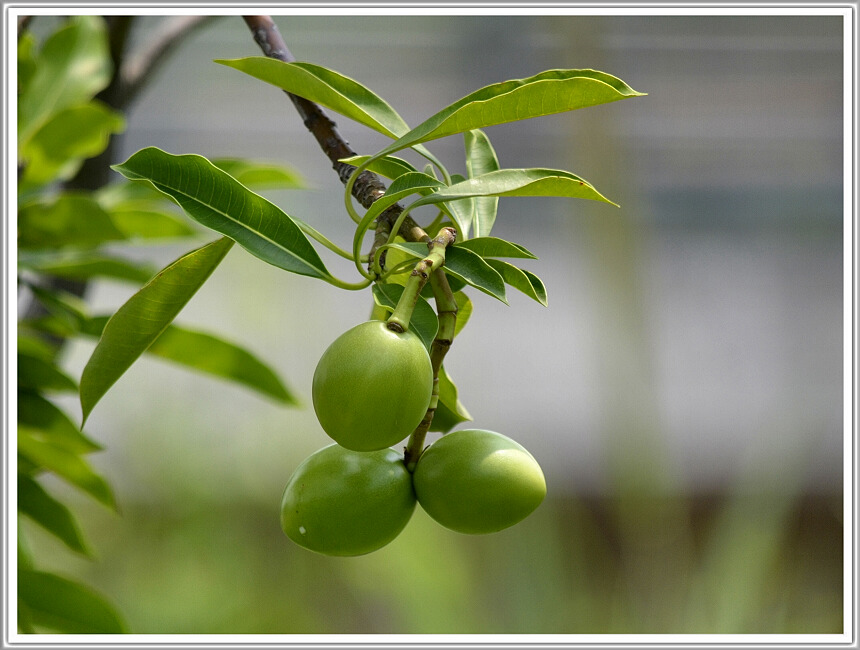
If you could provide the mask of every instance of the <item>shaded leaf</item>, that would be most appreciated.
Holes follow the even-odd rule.
[[[17,483],[18,489],[17,500],[19,512],[27,516],[47,531],[54,535],[66,544],[71,549],[84,555],[90,555],[80,529],[71,512],[65,505],[55,499],[34,479],[26,475],[19,474]]]
[[[39,356],[33,356],[19,349],[17,357],[18,361],[17,376],[19,387],[42,391],[77,391],[77,385],[73,379],[61,371],[51,362],[47,361]]]
[[[491,196],[518,196],[527,197],[546,196],[575,198],[597,200],[618,206],[595,190],[588,182],[573,174],[562,170],[531,168],[533,169],[503,169],[470,179],[442,188],[416,201],[416,205],[432,204],[454,200],[464,197]]]
[[[446,273],[494,297],[507,304],[504,279],[482,258],[468,249],[452,246],[447,249],[445,263],[443,268]],[[426,245],[421,243],[393,243],[391,248],[403,251],[417,258],[422,258],[426,253]]]
[[[217,168],[204,157],[196,155],[173,155],[151,146],[136,153],[124,163],[113,167],[129,179],[150,181],[157,188],[170,196],[194,219],[203,225],[231,238],[255,256],[282,269],[307,276],[324,279],[330,276],[319,256],[298,225],[275,205],[244,187],[225,172]]]
[[[146,282],[155,273],[155,269],[148,265],[140,264],[116,257],[99,254],[69,252],[64,254],[36,255],[19,254],[18,261],[19,266],[36,272],[58,277],[79,280],[87,280],[97,277],[101,277],[137,283]]]
[[[92,194],[103,208],[108,211],[117,207],[136,206],[150,210],[163,209],[166,205],[175,209],[176,205],[171,198],[155,188],[151,183],[130,181],[122,177],[120,181],[103,186]]]
[[[466,239],[469,235],[475,214],[475,200],[472,196],[467,198],[445,202],[440,202],[439,207],[445,211],[451,218],[455,225],[456,231],[460,234],[462,239]],[[452,185],[467,180],[462,176],[454,173],[451,177]]]
[[[459,400],[457,388],[448,376],[443,365],[439,372],[439,401],[429,430],[446,433],[459,423],[472,420],[471,416]]]
[[[121,132],[126,125],[122,115],[100,102],[94,100],[87,103],[69,107],[53,115],[23,146],[21,153],[27,164],[19,186],[30,187],[43,185],[56,179],[67,180],[77,172],[85,159],[93,157],[104,151],[112,134]]]
[[[36,68],[24,93],[18,100],[18,125],[19,147],[24,146],[30,138],[51,115],[65,108],[88,100],[108,85],[113,70],[108,49],[105,25],[103,19],[97,16],[73,16],[67,24],[49,37],[36,57]]]
[[[75,582],[50,573],[18,569],[18,597],[27,607],[29,616],[34,624],[65,633],[96,634],[121,634],[127,632],[126,625],[112,606],[101,596],[89,588]]]
[[[84,422],[97,402],[142,353],[156,340],[210,275],[228,252],[234,242],[227,238],[222,238],[185,255],[160,272],[125,303],[111,318],[105,326],[101,337],[82,373],[80,389],[80,395]]]
[[[470,318],[473,310],[473,304],[467,295],[461,291],[456,291],[454,295],[458,310],[454,334],[454,338],[459,334],[466,325]]]
[[[210,161],[217,167],[227,173],[249,189],[298,189],[307,187],[305,181],[297,170],[274,163],[249,161],[245,159],[233,158],[217,158]]]
[[[409,327],[421,340],[425,347],[429,350],[438,330],[438,319],[434,310],[424,298],[419,295],[415,308],[410,320]],[[374,282],[373,291],[374,301],[379,305],[384,307],[393,312],[404,290],[403,285],[392,283],[383,284]]]
[[[20,36],[17,43],[17,92],[19,96],[25,93],[35,71],[37,65],[35,60],[37,45],[35,37],[29,30]]]
[[[26,354],[40,358],[48,362],[53,362],[56,355],[56,349],[43,339],[28,333],[19,327],[17,338],[17,350]]]
[[[31,391],[19,390],[17,399],[18,413],[18,426],[28,430],[28,434],[72,453],[81,454],[88,453],[102,449],[100,445],[85,436],[69,418],[66,413],[41,395]]]
[[[187,223],[175,215],[158,208],[149,201],[141,201],[135,202],[129,201],[113,207],[108,210],[114,224],[127,238],[174,238],[187,237],[195,234],[195,230]]]
[[[376,160],[371,163],[368,168],[372,172],[393,180],[404,174],[418,171],[412,164],[405,160],[394,156],[387,156]],[[371,158],[369,155],[358,155],[339,160],[357,167]],[[431,176],[432,166],[428,165],[424,173]]]
[[[466,165],[468,177],[473,178],[500,169],[498,159],[489,139],[483,131],[476,129],[463,133],[466,156]],[[474,211],[474,237],[484,237],[490,234],[496,218],[498,203],[498,197],[476,197]]]
[[[286,404],[295,405],[299,402],[286,387],[274,371],[253,354],[234,344],[209,334],[191,330],[170,324],[146,350],[146,354],[152,354],[199,371],[236,382]],[[83,333],[99,337],[109,319],[106,315],[89,319],[83,329]]]
[[[533,254],[524,247],[518,244],[494,237],[475,237],[475,238],[455,243],[454,246],[467,249],[485,258],[490,257],[500,257],[533,259],[538,259]]]
[[[454,134],[508,122],[568,111],[642,95],[614,76],[594,70],[549,70],[528,78],[497,83],[480,89],[445,108],[426,120],[375,155],[381,157],[420,143]]]
[[[519,268],[507,262],[496,259],[488,259],[484,260],[497,271],[504,279],[506,283],[524,293],[544,306],[547,306],[547,297],[545,287],[543,283],[537,276],[530,272]]]
[[[125,239],[125,234],[116,227],[110,216],[96,201],[86,194],[67,192],[45,202],[39,201],[26,204],[18,210],[18,246],[23,249],[46,248],[58,248],[76,246],[94,246],[110,241]]]
[[[110,487],[104,479],[96,473],[84,459],[79,455],[33,437],[27,429],[19,427],[17,437],[18,453],[36,466],[51,471],[68,482],[94,497],[98,501],[111,508],[116,510],[116,503]]]

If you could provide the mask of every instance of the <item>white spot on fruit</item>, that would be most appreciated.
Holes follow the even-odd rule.
[[[306,530],[304,526],[300,526],[299,529],[300,534],[304,535],[306,534]]]

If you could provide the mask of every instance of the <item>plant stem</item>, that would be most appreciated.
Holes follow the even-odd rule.
[[[435,268],[430,275],[430,281],[436,304],[439,323],[439,328],[430,349],[430,357],[433,370],[433,386],[430,405],[424,417],[410,437],[404,452],[404,463],[409,471],[413,472],[424,447],[424,441],[431,425],[438,405],[439,389],[439,373],[444,359],[453,341],[458,308],[452,291],[442,268]],[[453,230],[449,228],[443,228],[439,235]]]

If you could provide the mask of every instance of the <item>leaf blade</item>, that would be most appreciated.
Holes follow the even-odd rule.
[[[500,167],[496,153],[485,133],[477,128],[464,133],[464,144],[466,152],[466,166],[469,179],[500,169]],[[489,235],[495,222],[498,206],[498,197],[475,197],[474,226],[474,237],[482,237]]]
[[[263,197],[252,192],[203,157],[194,154],[173,155],[154,147],[139,150],[125,162],[112,167],[131,180],[146,180],[176,201],[192,219],[234,240],[249,252],[264,261],[288,271],[325,280],[330,276],[321,259],[300,228],[289,216]]]
[[[538,302],[545,307],[547,306],[547,296],[545,287],[542,281],[536,275],[523,269],[521,269],[505,261],[491,258],[491,259],[484,260],[497,271],[503,278],[508,285],[512,286]]]
[[[438,319],[434,310],[424,298],[418,296],[415,308],[409,323],[409,327],[421,340],[428,352],[438,330]],[[393,311],[402,294],[404,289],[402,285],[394,283],[381,284],[375,283],[373,289],[374,302],[379,305]]]
[[[44,529],[59,539],[72,550],[86,556],[92,556],[79,527],[71,512],[65,505],[55,499],[33,478],[23,474],[18,474],[18,511],[24,514]]]
[[[233,241],[225,237],[192,251],[165,268],[129,299],[107,323],[101,337],[83,371],[80,383],[80,397],[84,423],[95,405],[107,391],[145,350],[153,343],[208,278],[230,249]]]

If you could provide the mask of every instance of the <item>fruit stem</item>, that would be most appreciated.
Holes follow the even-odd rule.
[[[421,422],[410,437],[404,452],[404,463],[409,471],[413,472],[420,456],[423,451],[426,435],[433,420],[438,403],[439,391],[439,373],[444,359],[452,343],[454,336],[458,307],[453,293],[442,269],[435,269],[431,275],[430,281],[436,303],[439,322],[439,327],[430,349],[430,357],[433,370],[433,386],[430,406]]]
[[[412,271],[394,311],[387,321],[389,329],[399,332],[407,331],[411,317],[417,302],[418,296],[433,273],[444,265],[446,247],[456,241],[456,231],[452,228],[442,228],[436,238],[428,242],[429,254],[416,264]]]

